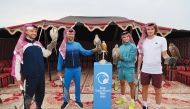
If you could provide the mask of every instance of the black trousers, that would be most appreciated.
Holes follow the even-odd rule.
[[[41,108],[41,104],[42,105],[45,93],[45,79],[44,75],[41,75],[34,78],[31,78],[25,79],[25,88],[26,94],[32,98],[33,98],[34,94],[35,96],[35,100],[37,103],[39,108]]]

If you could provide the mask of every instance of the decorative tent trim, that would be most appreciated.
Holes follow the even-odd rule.
[[[31,22],[31,23],[36,25],[44,30],[46,30],[51,27],[56,28],[59,30],[65,28],[63,29],[69,28],[73,28],[79,23],[83,24],[88,30],[92,32],[93,31],[96,29],[99,29],[101,31],[105,31],[106,28],[110,25],[114,24],[116,25],[123,30],[125,30],[129,27],[132,27],[133,31],[135,29],[139,29],[141,33],[142,32],[141,27],[145,24],[143,23],[132,20],[124,19],[126,20],[120,21],[115,21],[93,22],[63,22],[64,18],[61,20],[54,20],[56,21],[50,20],[43,20],[35,22]],[[24,24],[20,24],[22,25],[18,25],[4,28],[11,34],[12,35],[13,35],[17,32],[22,32],[22,28]],[[165,37],[172,32],[173,29],[171,28],[169,28],[158,26],[159,31],[157,32],[163,37]],[[109,21],[111,18],[110,16]],[[132,24],[134,23],[135,25]],[[67,18],[68,20],[68,17]],[[105,18],[104,19],[105,21]]]

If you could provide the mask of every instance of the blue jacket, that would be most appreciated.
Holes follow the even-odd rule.
[[[137,51],[137,49],[136,45],[132,44],[134,43],[129,42],[124,44],[123,44],[119,47],[120,51],[119,57],[120,56],[122,56],[124,59],[124,61],[119,61],[117,67],[118,68],[134,68],[135,66],[135,59]]]
[[[80,62],[79,53],[81,53],[83,55],[88,56],[93,54],[92,50],[86,50],[82,47],[80,43],[76,42],[67,42],[66,45],[66,57],[64,60],[61,54],[59,53],[58,59],[58,63],[57,68],[58,72],[61,72],[62,71],[62,67],[64,64],[64,67],[69,68],[75,68],[80,66]]]
[[[35,42],[28,39],[24,39],[29,43],[33,43],[32,44],[31,46],[27,46],[27,47],[24,52],[23,55],[23,64],[21,64],[21,69],[22,75],[25,79],[30,78],[32,78],[38,76],[43,75],[45,71],[44,63],[44,59],[43,55],[42,50],[39,46],[33,45],[34,43]]]
[[[27,36],[25,40],[26,42],[23,46],[22,51],[23,49],[23,62],[21,65],[21,61],[19,56],[14,55],[13,58],[13,62],[14,62],[12,67],[14,68],[11,70],[14,70],[12,76],[14,76],[17,81],[20,80],[21,80],[21,76],[20,71],[22,74],[22,75],[25,79],[30,78],[34,78],[41,75],[44,75],[45,70],[44,63],[44,57],[49,57],[47,56],[51,55],[51,51],[47,50],[42,46],[40,42],[32,40],[30,40]]]

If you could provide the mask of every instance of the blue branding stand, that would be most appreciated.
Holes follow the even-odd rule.
[[[111,109],[112,102],[110,101],[112,101],[111,97],[112,91],[112,64],[109,62],[105,64],[101,64],[97,62],[95,62],[94,65],[94,104],[93,109]]]

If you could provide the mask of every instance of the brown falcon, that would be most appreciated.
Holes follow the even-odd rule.
[[[181,61],[182,65],[183,63],[181,59],[181,56],[177,47],[172,43],[170,43],[169,46],[169,50],[173,58],[174,58]]]
[[[112,52],[113,64],[116,65],[117,64],[120,51],[119,47],[118,49],[118,45],[117,43],[113,49],[112,48]]]
[[[106,53],[107,56],[108,54],[107,45],[104,40],[103,42],[102,40],[102,45],[101,43],[102,51],[103,49]]]

